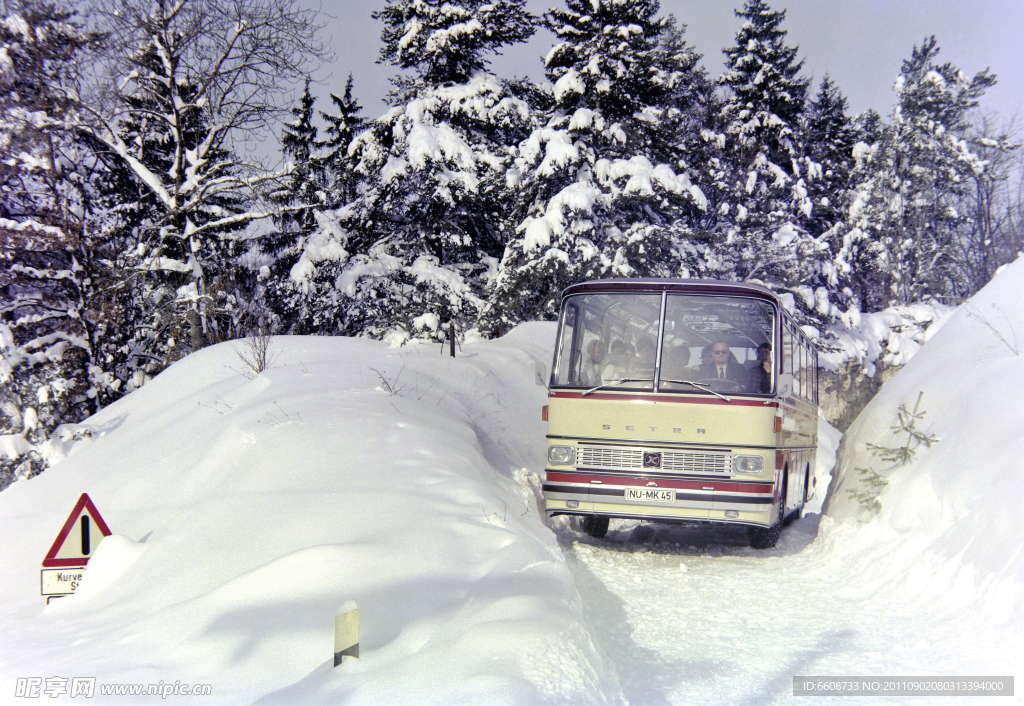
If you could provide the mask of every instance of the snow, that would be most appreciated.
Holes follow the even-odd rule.
[[[743,530],[613,521],[607,540],[586,538],[569,518],[544,519],[537,503],[543,464],[545,389],[534,383],[537,364],[550,365],[555,325],[529,323],[494,341],[465,342],[453,360],[431,344],[323,337],[274,337],[272,367],[249,380],[230,342],[194,353],[81,425],[89,434],[67,433],[68,456],[47,471],[0,492],[0,532],[5,560],[0,576],[0,693],[11,694],[18,677],[97,677],[98,684],[180,682],[213,685],[212,703],[604,704],[791,703],[792,675],[1012,674],[1020,665],[1024,563],[1017,498],[1024,492],[1019,427],[1009,402],[1024,385],[1024,365],[1005,343],[1024,327],[1023,259],[1008,267],[929,339],[851,426],[836,479],[830,480],[840,435],[820,419],[814,494],[773,550],[752,550]],[[112,531],[93,555],[80,594],[45,605],[39,593],[39,563],[81,492],[88,492]],[[878,515],[867,516],[847,494],[857,467],[875,463],[865,444],[889,445],[896,406],[912,402],[923,390],[924,426],[940,440],[887,479]],[[333,668],[334,617],[354,602],[361,612],[360,657]]]
[[[851,362],[863,367],[868,376],[874,376],[879,362],[895,366],[906,365],[925,343],[941,329],[955,310],[938,302],[894,306],[875,313],[862,313],[855,309],[839,314],[840,321],[829,328],[831,350],[819,350],[819,366],[834,372],[845,363]],[[808,287],[805,295],[808,308],[813,305],[820,311],[828,305],[826,292],[814,291],[813,298]]]
[[[499,341],[464,345],[457,359],[439,356],[434,346],[393,350],[381,343],[355,339],[275,338],[276,364],[249,381],[230,343],[195,353],[90,420],[96,437],[80,442],[66,460],[30,481],[18,482],[0,495],[5,561],[1,583],[0,690],[11,695],[16,676],[96,676],[100,683],[170,681],[213,684],[214,703],[475,703],[539,703],[547,700],[607,703],[615,685],[583,626],[580,597],[554,536],[541,522],[526,477],[542,464],[544,389],[533,383],[536,363],[549,357],[553,328],[549,323],[524,326]],[[39,593],[39,563],[81,491],[87,490],[115,534],[100,542],[81,593],[45,606]],[[334,614],[348,600],[357,600],[361,611],[360,657],[332,670]]]
[[[581,94],[585,93],[586,89],[584,82],[577,71],[575,69],[571,69],[558,79],[554,85],[554,95],[556,103],[561,103],[567,94]]]
[[[898,591],[944,601],[953,601],[978,614],[979,623],[1001,625],[1015,635],[1014,654],[1019,661],[1024,624],[1024,539],[1021,535],[1018,501],[1024,493],[1024,477],[1020,462],[1024,448],[1014,404],[1024,384],[1024,358],[1014,352],[1017,331],[1024,331],[1024,259],[1017,259],[953,315],[879,393],[850,427],[828,514],[834,524],[826,541],[845,541],[850,559],[862,565],[875,561],[883,547],[889,564],[898,567],[891,575],[875,573],[873,580],[893,584]],[[911,411],[919,397],[923,416],[915,427],[937,437],[937,444],[917,445],[915,458],[901,468],[883,461],[867,445],[901,447],[908,434],[892,432],[900,405]],[[871,513],[848,492],[864,487],[858,468],[872,468],[888,481],[878,496],[879,512]]]

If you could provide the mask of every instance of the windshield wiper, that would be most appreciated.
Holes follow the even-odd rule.
[[[664,382],[680,384],[687,384],[714,395],[726,401],[731,403],[731,398],[725,396],[711,389],[706,384],[689,381],[680,380],[662,379],[661,382]]]
[[[617,380],[607,382],[583,392],[581,396],[585,396],[593,392],[602,388],[628,382],[649,382],[653,384],[653,379],[644,378],[636,379],[627,378],[623,379]]]

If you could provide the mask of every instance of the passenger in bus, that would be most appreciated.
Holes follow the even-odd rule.
[[[692,371],[688,366],[690,358],[690,348],[684,344],[670,349],[666,352],[662,367],[661,379],[685,381],[693,378]]]
[[[606,348],[604,342],[599,339],[594,339],[587,345],[587,355],[583,363],[580,373],[580,382],[586,385],[594,386],[602,384],[602,369],[607,366],[607,361],[605,361]]]
[[[738,387],[746,387],[748,380],[748,373],[735,359],[731,354],[728,343],[720,340],[713,343],[711,348],[712,360],[711,364],[702,366],[700,375],[704,379],[715,379],[726,380],[736,383]]]
[[[634,362],[633,369],[636,377],[653,376],[656,354],[654,342],[650,338],[642,337],[636,341],[636,348],[637,356]]]
[[[702,373],[704,369],[712,365],[712,344],[704,346],[701,352],[701,360],[700,364],[693,366],[692,371],[696,379],[697,378],[703,377]]]
[[[629,372],[633,366],[635,355],[635,350],[632,345],[628,344],[621,340],[617,339],[612,344],[611,349],[611,353],[608,357],[606,366],[602,371],[602,376],[605,382],[612,380],[616,380],[631,376]]]
[[[748,390],[753,393],[757,393],[766,394],[771,392],[771,348],[769,343],[765,342],[760,345],[757,350],[757,360],[754,366],[750,369],[749,374]]]

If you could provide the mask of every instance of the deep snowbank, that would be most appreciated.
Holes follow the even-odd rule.
[[[182,703],[481,703],[603,702],[619,688],[591,644],[571,575],[552,535],[539,520],[534,495],[514,477],[525,467],[542,469],[544,388],[534,385],[536,361],[550,362],[552,325],[523,325],[503,340],[466,345],[457,359],[440,356],[436,345],[395,349],[373,341],[303,337],[273,339],[280,356],[271,369],[249,381],[229,343],[193,354],[87,423],[97,432],[46,473],[0,492],[0,531],[4,560],[0,573],[0,694],[13,695],[16,677],[97,677],[99,682],[213,684],[213,699],[174,697]],[[116,536],[103,540],[81,594],[45,605],[39,594],[39,564],[81,492],[88,492]],[[356,599],[362,614],[361,659],[332,670],[334,615],[342,602]]]
[[[1020,660],[1024,627],[1024,525],[1019,503],[1024,495],[1024,436],[1021,432],[1024,413],[1019,406],[1024,380],[1024,257],[1004,268],[985,288],[952,315],[934,336],[864,409],[848,431],[819,538],[866,586],[882,586],[919,601],[932,601],[937,612],[971,610],[981,625],[1004,626],[1007,654]],[[907,432],[893,433],[900,405],[912,411],[920,393],[923,414],[914,428],[938,438],[934,445],[916,444],[915,458],[901,467],[883,461],[867,444],[896,449],[906,445]],[[870,509],[876,492],[878,508]],[[874,486],[867,480],[877,473]]]

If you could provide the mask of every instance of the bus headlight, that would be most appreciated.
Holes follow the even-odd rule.
[[[568,446],[561,446],[555,445],[548,448],[548,461],[553,465],[572,465],[575,461],[575,451],[574,447]]]
[[[744,455],[736,455],[734,458],[734,472],[738,474],[760,474],[764,468],[764,460],[762,456]]]

